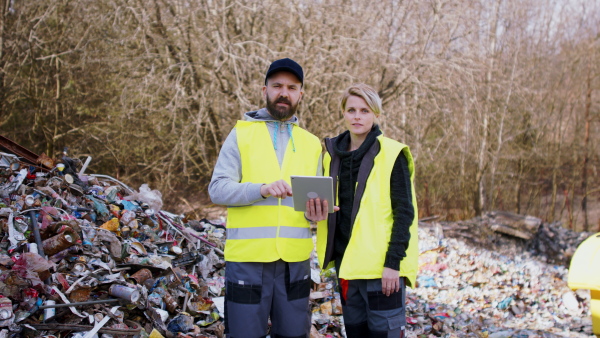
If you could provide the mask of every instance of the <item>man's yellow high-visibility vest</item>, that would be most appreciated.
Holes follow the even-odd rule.
[[[308,221],[304,217],[303,213],[294,210],[292,197],[281,199],[270,197],[248,206],[228,207],[227,230],[227,238],[225,248],[225,260],[236,262],[271,262],[281,259],[288,262],[296,262],[308,259],[313,248],[313,243]],[[313,176],[317,173],[319,160],[322,150],[321,144],[317,137],[297,126],[293,126],[291,138],[287,146],[281,168],[278,161],[267,126],[265,122],[238,121],[236,125],[237,144],[240,152],[242,172],[241,182],[268,183],[282,179],[290,184],[290,175]]]
[[[341,264],[340,269],[337,273],[340,278],[351,280],[356,279],[374,279],[381,278],[393,224],[393,215],[390,194],[390,181],[391,173],[398,155],[403,152],[407,158],[410,175],[412,200],[414,211],[414,218],[410,228],[410,239],[405,258],[401,261],[399,275],[408,278],[410,287],[415,287],[418,264],[418,216],[416,196],[414,185],[414,162],[408,146],[380,135],[378,139],[380,148],[374,158],[373,166],[364,185],[364,192],[362,196],[352,229],[351,236]],[[327,248],[328,236],[328,223],[324,221],[318,223],[317,232],[317,252],[320,263],[323,268],[326,250],[333,248]],[[326,152],[323,159],[323,164],[325,175],[330,175],[331,155]],[[335,227],[335,223],[329,227]]]

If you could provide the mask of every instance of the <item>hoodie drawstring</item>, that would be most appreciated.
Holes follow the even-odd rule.
[[[275,150],[277,150],[278,149],[277,144],[277,140],[278,134],[280,130],[280,126],[281,122],[275,122],[274,121],[275,125],[273,136],[273,145]],[[293,151],[294,152],[296,152],[295,144],[292,131],[292,125],[291,123],[287,123],[287,130],[292,143]]]
[[[294,152],[296,152],[296,150],[293,135],[292,130],[292,126],[289,122],[287,125],[287,127],[288,133],[290,137],[292,143],[293,151]]]
[[[275,128],[273,137],[273,141],[274,149],[277,150],[277,137],[279,132],[280,126],[279,122],[275,122]]]

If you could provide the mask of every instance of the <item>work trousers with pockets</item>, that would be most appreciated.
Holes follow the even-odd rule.
[[[268,328],[268,319],[271,318],[270,338],[305,338],[309,336],[310,328],[310,310],[309,305],[310,283],[310,267],[309,260],[298,262],[286,262],[279,260],[274,262],[265,263],[243,262],[226,262],[226,273],[225,332],[228,338],[253,338],[266,337]]]
[[[405,289],[405,281],[404,277],[400,277],[400,290],[387,297],[382,291],[382,283],[381,279],[375,279],[349,280],[339,279],[343,315],[347,338],[400,338],[404,337],[406,324]]]

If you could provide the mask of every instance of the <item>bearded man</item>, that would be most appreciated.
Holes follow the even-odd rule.
[[[313,245],[309,222],[301,212],[294,211],[290,175],[308,176],[322,175],[320,156],[322,149],[319,139],[298,126],[298,119],[295,114],[303,95],[304,74],[301,65],[288,58],[274,61],[268,69],[262,91],[267,108],[245,113],[244,120],[238,122],[225,141],[219,155],[209,187],[209,193],[213,203],[228,206],[227,237],[225,248],[226,274],[225,328],[228,338],[250,338],[267,337],[269,316],[271,320],[270,336],[274,338],[304,338],[309,336],[310,324],[309,294],[310,290],[310,269],[309,260]],[[317,220],[327,219],[327,201],[311,201],[319,213]]]

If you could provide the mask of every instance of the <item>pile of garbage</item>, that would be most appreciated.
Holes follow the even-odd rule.
[[[436,231],[448,237],[459,238],[476,247],[493,248],[507,254],[517,245],[521,251],[529,251],[539,259],[543,261],[568,267],[571,259],[577,247],[587,238],[593,234],[592,232],[576,232],[563,227],[561,222],[546,223],[537,217],[521,215],[503,211],[493,211],[469,220],[453,222],[443,222],[421,223],[422,227],[429,228],[434,227]]]
[[[536,337],[593,337],[589,290],[571,291],[567,285],[568,272],[565,258],[591,233],[576,233],[560,227],[559,223],[546,224],[531,217],[499,212],[495,212],[468,221],[420,223],[419,234],[419,271],[416,288],[407,290],[407,337],[485,338]],[[310,338],[343,337],[343,321],[336,306],[339,302],[334,270],[326,270],[318,277],[327,285],[318,287],[327,291],[313,291],[324,298],[315,298],[313,306],[313,324],[318,330],[314,330]],[[545,233],[533,233],[529,240],[516,236],[508,228],[517,229],[517,224],[523,225],[525,220],[532,226],[532,231]],[[549,231],[555,234],[554,249],[547,249],[539,244]],[[312,274],[319,273],[316,266]]]
[[[203,220],[193,220],[162,210],[162,197],[159,191],[151,189],[145,184],[137,191],[110,176],[85,174],[86,163],[64,156],[60,159],[32,155],[16,145],[3,143],[3,150],[16,149],[20,156],[7,152],[0,153],[0,337],[38,337],[58,334],[62,337],[176,337],[223,337],[224,268],[223,253],[225,229],[222,223]]]
[[[589,290],[571,291],[567,285],[567,267],[549,264],[538,256],[524,249],[524,242],[503,243],[503,250],[495,250],[494,245],[486,248],[472,246],[457,238],[440,238],[438,230],[423,228],[420,232],[420,247],[418,287],[409,293],[409,323],[422,325],[414,329],[417,334],[433,334],[437,336],[457,337],[589,337],[592,333],[592,323],[589,305],[590,297]]]
[[[343,325],[342,308],[341,301],[335,269],[323,270],[319,267],[318,259],[314,253],[311,258],[311,278],[313,282],[313,288],[310,294],[310,302],[312,314],[312,325],[310,334],[310,338],[338,338],[345,337],[345,330]],[[316,234],[313,238],[316,243]]]
[[[546,257],[548,262],[568,266],[577,248],[582,242],[593,234],[592,232],[575,232],[563,227],[560,221],[551,223],[543,223],[538,230],[536,234],[528,244],[528,248],[534,253],[541,256]]]
[[[36,155],[0,137],[0,292],[0,337],[143,337],[224,337],[224,269],[223,250],[226,237],[224,220],[192,220],[163,210],[162,194],[144,184],[137,191],[110,176],[85,173],[90,158],[83,163],[66,155],[59,159]],[[491,212],[481,218],[460,222],[422,223],[419,230],[420,268],[417,288],[407,290],[407,337],[469,337],[492,338],[515,337],[592,337],[588,291],[569,291],[566,281],[568,259],[587,234],[569,232],[556,224],[544,224],[535,218]],[[314,255],[311,261],[312,290],[310,295],[312,318],[311,338],[345,338],[340,297],[334,270],[321,270]]]

